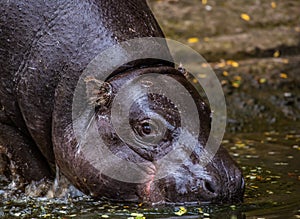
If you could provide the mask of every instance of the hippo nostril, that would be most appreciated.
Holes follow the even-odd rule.
[[[214,187],[215,186],[210,183],[211,182],[205,181],[204,185],[206,190],[212,193],[215,193],[216,191]]]

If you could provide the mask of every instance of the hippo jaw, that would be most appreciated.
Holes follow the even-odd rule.
[[[172,102],[160,95],[156,96],[151,94],[142,96],[132,105],[129,112],[128,121],[131,128],[130,133],[138,138],[150,134],[162,125],[166,125],[164,131],[159,137],[159,141],[154,144],[141,142],[134,146],[123,141],[112,125],[111,114],[112,101],[103,101],[104,105],[100,105],[95,108],[96,133],[91,137],[90,142],[96,141],[97,137],[101,136],[103,145],[94,145],[94,149],[101,150],[105,146],[116,156],[121,159],[119,163],[108,159],[104,162],[95,155],[92,149],[88,154],[84,154],[81,148],[86,146],[76,140],[72,123],[64,128],[64,134],[56,138],[54,150],[57,163],[61,170],[74,185],[87,194],[97,198],[106,198],[117,201],[122,201],[156,203],[163,203],[170,202],[174,203],[191,202],[213,202],[224,203],[241,201],[244,189],[243,177],[235,162],[231,159],[226,150],[221,147],[212,161],[205,166],[200,165],[201,153],[209,135],[210,127],[210,111],[207,106],[203,107],[203,101],[183,75],[172,67],[155,67],[129,71],[111,78],[106,82],[110,84],[111,97],[107,97],[113,99],[125,82],[139,76],[154,72],[167,75],[178,81],[188,89],[195,100],[201,122],[199,134],[194,150],[172,168],[172,164],[168,166],[168,174],[158,178],[159,169],[163,166],[157,162],[173,150],[181,126],[179,112]],[[139,180],[132,181],[116,178],[107,173],[112,173],[122,166],[124,160],[133,163],[141,164],[143,171],[134,176]],[[155,133],[152,137],[156,137]]]

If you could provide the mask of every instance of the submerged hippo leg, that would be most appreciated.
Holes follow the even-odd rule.
[[[20,176],[25,182],[38,181],[45,178],[51,178],[51,172],[46,160],[43,157],[33,142],[14,127],[6,124],[0,123],[0,153],[6,154],[9,159],[9,163],[13,164],[13,170],[9,171],[12,175],[16,174]]]

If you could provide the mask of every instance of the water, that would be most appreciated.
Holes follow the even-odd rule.
[[[240,219],[245,218],[249,219],[264,218],[300,218],[300,172],[299,168],[300,150],[300,134],[295,131],[291,131],[284,133],[274,132],[239,134],[227,134],[222,142],[243,170],[246,183],[246,189],[244,199],[244,203],[237,205],[219,205],[205,204],[194,206],[184,206],[184,204],[168,206],[150,207],[135,205],[94,201],[87,197],[83,197],[75,199],[59,199],[31,198],[20,195],[18,198],[14,196],[5,198],[4,194],[0,192],[0,214],[1,218],[70,218],[99,218],[103,217],[116,218],[173,218],[177,217],[188,218],[217,218]]]

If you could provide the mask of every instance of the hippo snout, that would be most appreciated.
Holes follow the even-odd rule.
[[[211,162],[204,167],[194,160],[194,162],[187,161],[178,169],[159,182],[161,183],[156,183],[156,190],[160,190],[160,194],[153,188],[153,193],[157,197],[152,197],[152,202],[157,201],[157,198],[164,196],[164,202],[173,202],[177,203],[198,201],[199,202],[222,203],[237,203],[242,202],[244,190],[244,179],[241,171],[236,164],[231,158],[225,149],[221,147]]]
[[[200,178],[201,183],[200,186],[200,196],[202,199],[202,201],[216,202],[220,203],[241,202],[243,197],[244,189],[245,185],[243,176],[241,171],[237,165],[232,159],[224,148],[221,146],[217,153],[213,159],[204,169],[204,171],[209,174],[204,174],[203,173],[204,177]]]

